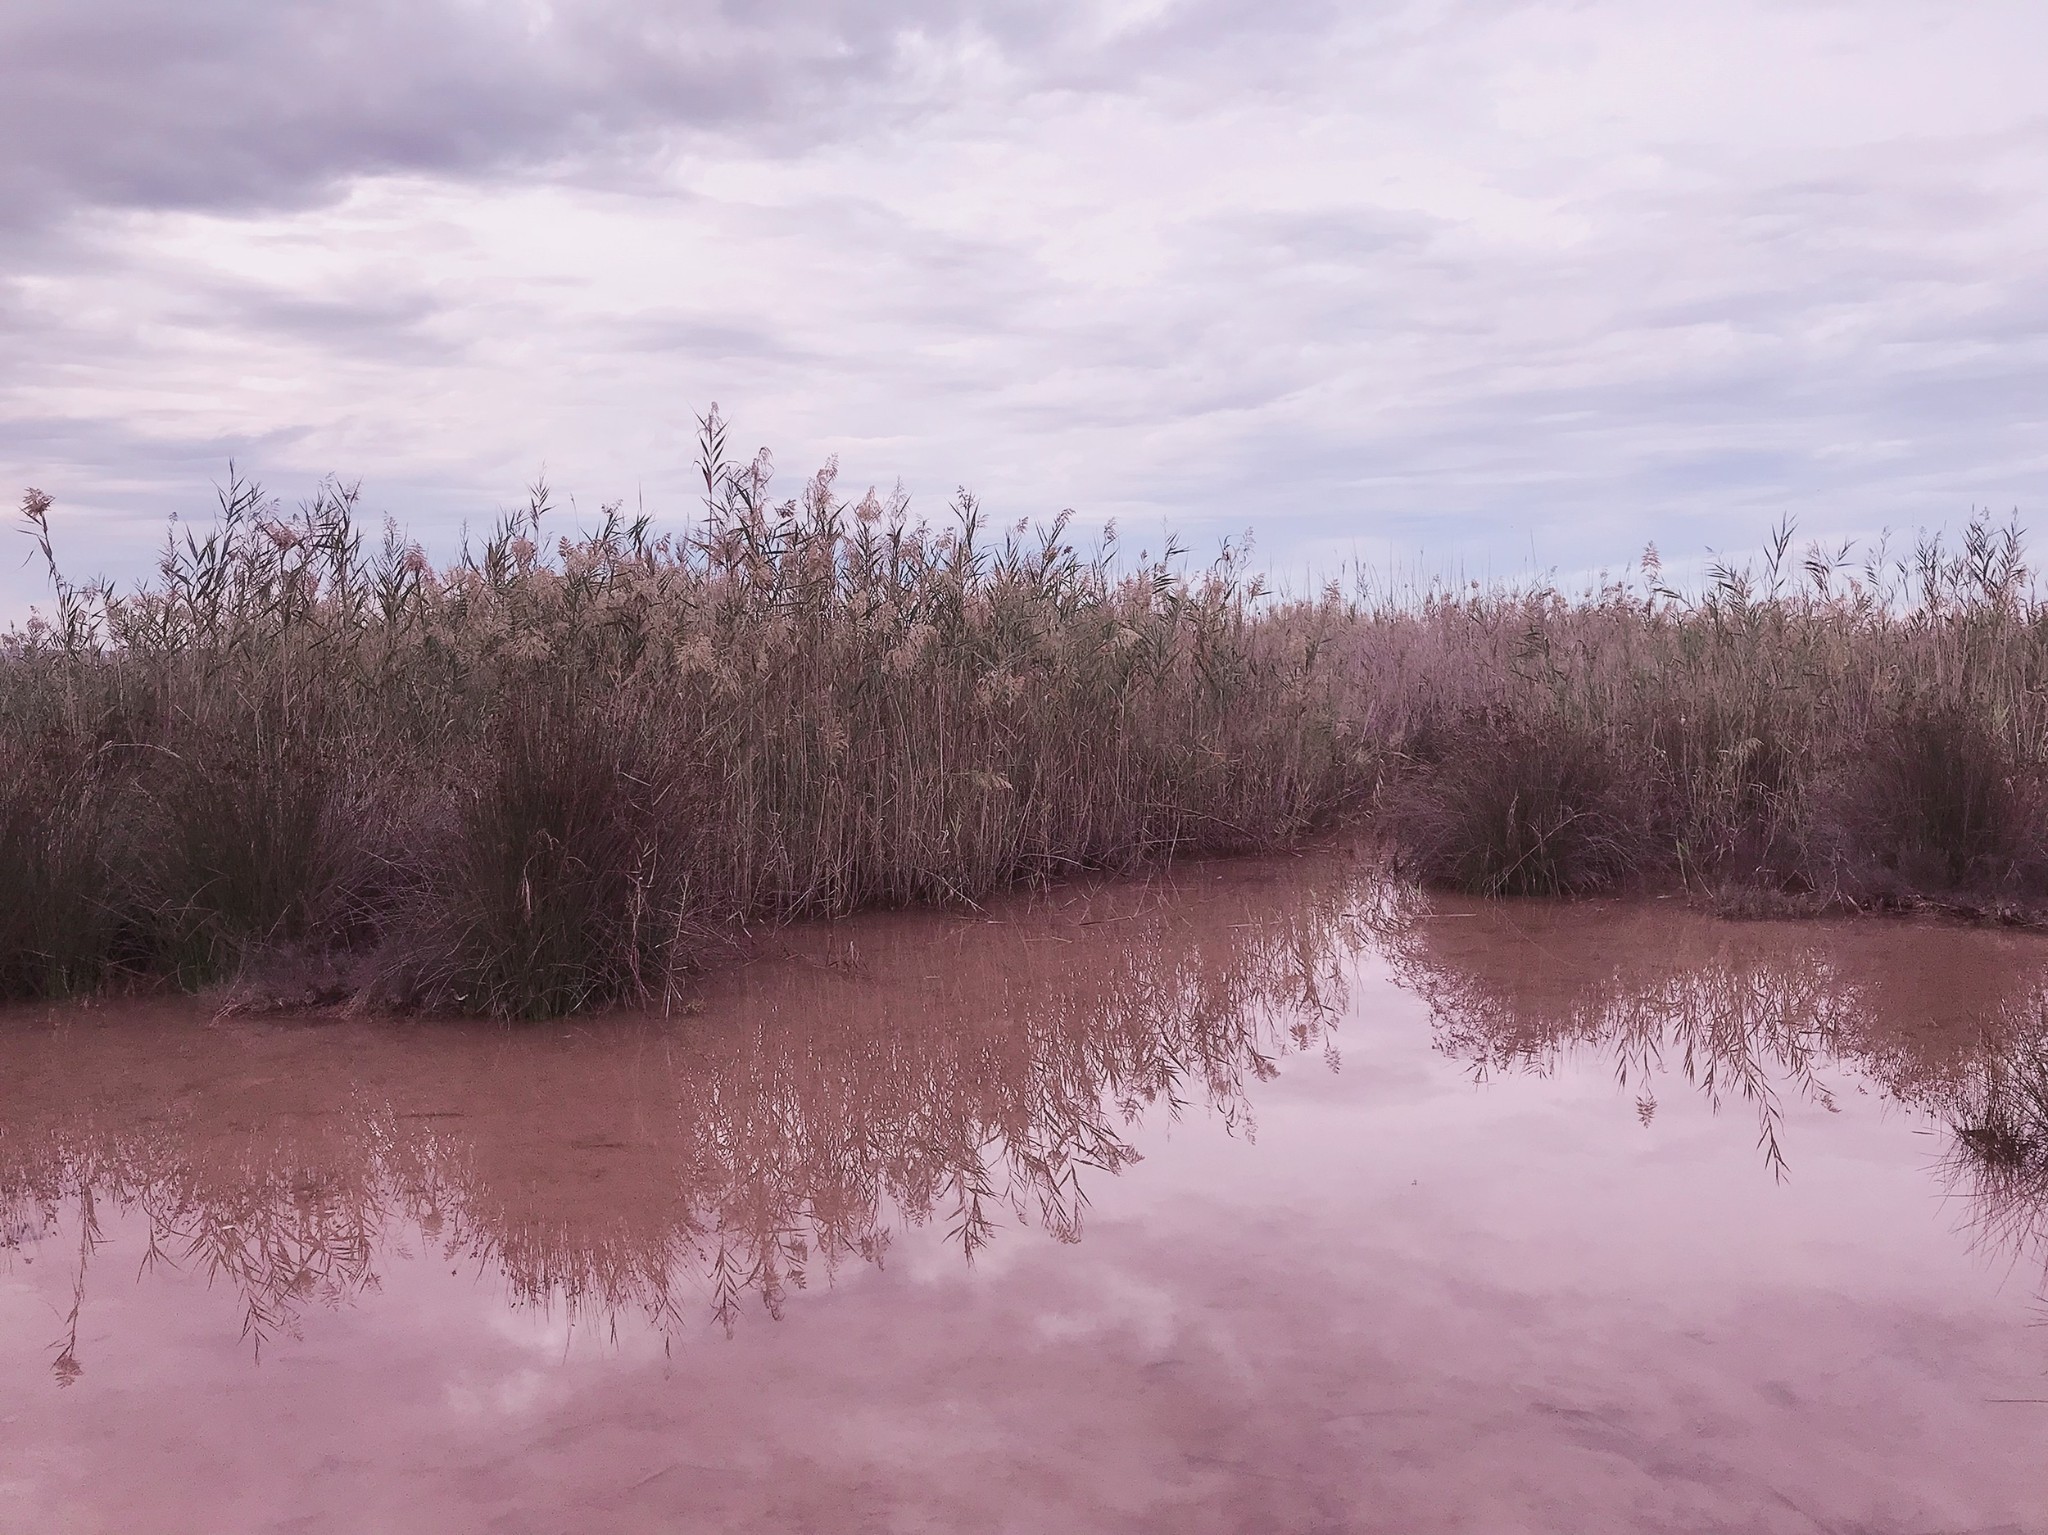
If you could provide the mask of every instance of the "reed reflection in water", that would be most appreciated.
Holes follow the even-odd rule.
[[[234,1288],[251,1345],[294,1333],[307,1306],[341,1306],[376,1288],[381,1263],[418,1254],[503,1275],[512,1302],[603,1320],[636,1311],[665,1329],[691,1321],[696,1308],[729,1333],[749,1304],[778,1316],[788,1297],[850,1262],[884,1263],[897,1225],[937,1223],[970,1260],[1006,1224],[1036,1224],[1065,1242],[1082,1234],[1089,1177],[1117,1173],[1137,1157],[1125,1134],[1136,1120],[1198,1110],[1250,1133],[1249,1084],[1272,1075],[1280,1053],[1327,1050],[1373,885],[1356,861],[1329,859],[1183,876],[1172,884],[1079,887],[970,918],[889,915],[791,934],[785,952],[714,983],[698,1017],[608,1019],[537,1030],[440,1021],[417,1024],[207,1021],[167,1007],[17,1017],[0,1032],[0,1077],[13,1086],[0,1122],[0,1228],[16,1251],[76,1235],[77,1301],[84,1303],[104,1207],[142,1212],[150,1232],[144,1270],[172,1265]],[[76,1304],[55,1361],[60,1381],[79,1374]]]
[[[51,1353],[58,1382],[76,1381],[103,1210],[140,1212],[150,1233],[143,1268],[197,1271],[236,1294],[251,1348],[296,1332],[306,1308],[344,1306],[375,1290],[383,1265],[419,1255],[503,1277],[509,1302],[605,1323],[635,1313],[666,1330],[707,1319],[729,1334],[750,1306],[779,1317],[790,1297],[851,1263],[883,1264],[901,1227],[936,1225],[968,1260],[1013,1224],[1079,1240],[1091,1183],[1133,1163],[1132,1126],[1195,1111],[1252,1134],[1255,1089],[1285,1055],[1321,1051],[1335,1069],[1337,1026],[1361,961],[1426,1001],[1436,1046],[1481,1082],[1599,1059],[1645,1124],[1679,1084],[1754,1131],[1769,1176],[1797,1176],[1785,1107],[1873,1087],[1947,1126],[1937,1166],[1974,1237],[2016,1257],[2048,1260],[2048,945],[2029,937],[1901,924],[1729,924],[1660,904],[1472,904],[1423,898],[1354,856],[1329,857],[1193,868],[1169,883],[1082,887],[996,906],[984,917],[883,915],[790,935],[779,952],[711,985],[700,1016],[616,1018],[534,1030],[461,1023],[206,1022],[176,1004],[15,1016],[0,1028],[0,1252],[60,1255],[77,1267],[71,1309]]]
[[[696,1016],[598,1019],[547,1028],[240,1019],[211,1022],[182,1003],[0,1017],[0,1528],[39,1529],[898,1529],[1341,1530],[2031,1529],[2048,1496],[2048,1410],[2032,1313],[2043,1249],[2044,944],[2026,936],[1893,923],[1725,924],[1666,903],[1472,904],[1424,898],[1340,856],[1184,867],[1170,883],[1075,888],[974,914],[877,917],[804,932],[707,987]]]
[[[1600,1060],[1646,1125],[1656,1116],[1659,1090],[1680,1084],[1700,1093],[1714,1109],[1753,1120],[1759,1154],[1776,1179],[1793,1173],[1785,1132],[1787,1103],[1798,1100],[1832,1111],[1842,1090],[1874,1090],[1940,1124],[1943,1146],[1933,1169],[1959,1203],[1961,1227],[1986,1251],[2048,1268],[2048,939],[1932,922],[1725,922],[1654,903],[1513,904],[1489,909],[1455,901],[1431,907],[1408,891],[1387,902],[1374,932],[1395,979],[1427,1001],[1437,1048],[1466,1064],[1476,1082],[1509,1072],[1548,1075],[1589,1058]]]

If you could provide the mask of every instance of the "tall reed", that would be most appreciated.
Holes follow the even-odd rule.
[[[1736,909],[1869,908],[1928,898],[1985,911],[2017,912],[2048,895],[2048,610],[2028,577],[2018,528],[1974,520],[1954,545],[1929,536],[1902,558],[1878,550],[1856,567],[1847,549],[1794,551],[1789,527],[1780,529],[1759,568],[1716,567],[1699,591],[1667,587],[1652,549],[1638,577],[1570,596],[1556,589],[1435,591],[1413,599],[1340,603],[1355,674],[1351,719],[1371,720],[1389,770],[1377,784],[1381,826],[1413,872],[1487,894],[1571,894],[1653,879],[1682,881]]]
[[[66,582],[50,542],[48,499],[32,492],[22,508],[51,565],[55,609],[8,636],[0,668],[0,751],[11,765],[0,822],[11,856],[0,870],[0,984],[15,995],[74,991],[114,972],[206,983],[283,952],[335,965],[338,989],[393,1002],[530,1016],[661,994],[737,928],[879,904],[973,902],[1010,884],[1206,851],[1281,845],[1337,811],[1367,778],[1310,626],[1261,623],[1258,592],[1227,559],[1187,577],[1166,557],[1133,570],[1075,554],[1064,523],[990,540],[970,496],[943,531],[910,519],[904,498],[841,500],[829,465],[790,500],[772,500],[768,455],[732,462],[716,412],[702,422],[703,523],[666,536],[607,507],[596,530],[548,543],[547,490],[442,570],[394,531],[367,545],[351,487],[329,484],[295,513],[232,481],[213,527],[169,542],[154,579],[130,593]]]
[[[1926,899],[2012,916],[2048,900],[2048,609],[2027,572],[2017,529],[1974,520],[1954,546],[1930,537],[1905,556],[1794,549],[1787,527],[1756,570],[1718,566],[1699,590],[1674,590],[1649,552],[1637,577],[1572,594],[1549,585],[1272,598],[1229,552],[1206,570],[1074,552],[1065,521],[992,539],[965,492],[942,529],[911,519],[904,497],[842,499],[832,465],[777,502],[767,453],[735,461],[715,410],[702,421],[703,520],[669,534],[607,506],[596,529],[553,540],[547,488],[442,569],[395,531],[365,540],[353,487],[329,482],[295,512],[232,479],[212,528],[168,541],[154,578],[129,593],[65,580],[51,541],[48,498],[30,491],[22,511],[50,566],[55,604],[0,643],[0,995],[62,994],[126,976],[201,985],[295,956],[309,995],[530,1017],[671,994],[678,978],[747,927],[883,904],[972,903],[1008,885],[1201,853],[1277,847],[1348,814],[1366,815],[1413,874],[1489,894],[1567,894],[1676,880],[1734,910],[1885,907]]]

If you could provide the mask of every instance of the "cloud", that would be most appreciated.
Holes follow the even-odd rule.
[[[600,150],[616,138],[663,127],[742,127],[795,139],[814,124],[821,98],[833,103],[863,85],[883,89],[896,71],[897,34],[930,18],[884,4],[776,7],[751,21],[720,4],[487,4],[456,0],[195,1],[168,7],[149,0],[17,0],[0,13],[6,89],[0,96],[0,135],[10,146],[3,190],[17,217],[43,217],[76,206],[226,211],[299,205],[325,196],[346,177],[382,174],[480,175]]]
[[[519,4],[13,2],[0,15],[0,195],[0,477],[48,483],[92,547],[112,551],[145,500],[188,507],[231,450],[284,489],[334,469],[354,475],[432,541],[489,515],[544,464],[557,485],[687,512],[691,417],[714,397],[793,471],[837,452],[849,485],[904,477],[927,507],[966,482],[1004,517],[1071,507],[1139,529],[1169,521],[1202,542],[1253,523],[1276,562],[1392,547],[1590,565],[1640,547],[1738,546],[1790,511],[1821,532],[1942,520],[1977,504],[2037,506],[2047,488],[2048,300],[2037,275],[2048,260],[2048,130],[2031,63],[2048,49],[2048,11],[2014,0],[1936,9],[1901,0],[1741,0],[1685,11],[1654,0],[1391,0],[1379,5],[1082,0],[988,6],[957,0]]]
[[[1246,25],[1238,8],[1210,5],[1140,9],[1121,25],[1094,7],[1050,0],[989,5],[957,0],[812,0],[747,8],[712,0],[570,0],[496,4],[481,0],[190,0],[169,7],[154,0],[14,0],[0,15],[0,137],[11,149],[0,169],[0,217],[37,224],[82,207],[235,211],[301,206],[328,197],[351,177],[391,174],[483,176],[619,155],[678,131],[722,133],[793,152],[853,126],[904,120],[978,79],[1108,89]],[[1260,22],[1263,37],[1313,21],[1320,9],[1277,7]]]

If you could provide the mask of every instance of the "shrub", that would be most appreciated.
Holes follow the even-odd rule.
[[[1438,759],[1391,793],[1386,817],[1416,874],[1478,894],[1536,896],[1584,893],[1610,886],[1634,872],[1633,828],[1615,767],[1603,744],[1567,720],[1529,721],[1478,712],[1450,729]]]

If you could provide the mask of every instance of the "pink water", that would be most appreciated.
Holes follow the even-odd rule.
[[[802,933],[702,988],[695,1014],[510,1030],[465,1024],[226,1019],[188,1002],[14,1011],[0,1026],[0,1529],[30,1531],[2048,1531],[2048,1333],[2038,1327],[2048,1246],[2048,940],[1929,926],[1720,924],[1664,903],[1481,907],[1391,892],[1340,857],[1187,868],[1173,882],[1076,890],[971,916],[881,916]]]

